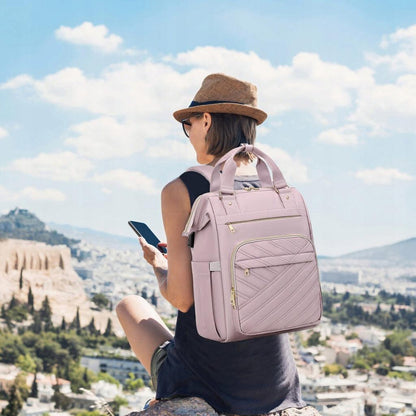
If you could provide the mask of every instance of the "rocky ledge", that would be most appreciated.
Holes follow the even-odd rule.
[[[187,398],[179,398],[158,402],[152,406],[145,410],[137,412],[131,412],[126,416],[239,416],[237,415],[227,415],[219,414],[201,398],[195,397],[191,397]],[[260,416],[271,416],[275,415],[288,416],[320,416],[318,412],[313,408],[309,406],[301,410],[293,409],[288,409],[281,412],[277,412],[266,415],[257,415]]]

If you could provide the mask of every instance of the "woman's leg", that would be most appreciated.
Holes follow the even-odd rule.
[[[120,322],[126,334],[128,340],[133,351],[148,373],[151,375],[151,359],[154,352],[158,346],[174,337],[155,310],[146,300],[139,296],[131,295],[121,300],[116,307],[116,311]]]

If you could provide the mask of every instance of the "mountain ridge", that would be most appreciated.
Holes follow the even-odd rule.
[[[48,244],[64,244],[68,246],[72,249],[81,239],[93,245],[111,248],[138,249],[138,242],[134,235],[130,237],[114,234],[83,227],[78,227],[66,224],[59,224],[51,222],[46,224],[38,219],[35,214],[31,213],[25,209],[16,208],[8,213],[0,217],[0,238],[14,238],[31,240],[44,242]],[[338,259],[345,260],[362,260],[385,261],[401,264],[402,263],[416,263],[416,236],[408,239],[399,241],[391,244],[354,251],[338,256],[331,256],[319,255],[318,258],[323,259],[334,260]]]

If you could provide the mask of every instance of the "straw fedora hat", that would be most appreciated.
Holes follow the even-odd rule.
[[[217,73],[209,75],[203,80],[202,85],[188,108],[179,110],[173,113],[175,119],[180,122],[192,116],[193,114],[206,112],[211,113],[227,113],[247,116],[256,120],[257,124],[261,124],[267,117],[266,113],[257,107],[257,90],[256,86],[248,82],[242,81],[224,74]]]

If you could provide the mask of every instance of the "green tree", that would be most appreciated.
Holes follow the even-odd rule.
[[[328,376],[334,374],[342,374],[345,379],[348,375],[348,373],[347,371],[342,365],[336,364],[327,364],[323,368],[325,376]]]
[[[114,336],[114,334],[112,328],[112,321],[109,317],[108,319],[106,329],[104,333],[104,337],[107,337]]]
[[[33,313],[34,309],[34,298],[32,290],[30,285],[29,287],[28,296],[27,305],[28,303],[30,313]]]
[[[22,290],[23,286],[23,266],[20,271],[19,284],[19,290]]]
[[[10,390],[8,402],[7,406],[3,409],[2,414],[4,416],[18,416],[21,409],[22,409],[23,405],[23,401],[21,397],[20,393],[16,385],[14,384],[13,384]]]
[[[102,293],[94,294],[92,300],[98,308],[103,309],[108,307],[110,302],[108,298],[103,294]]]
[[[382,344],[388,349],[392,354],[404,356],[409,355],[415,355],[416,351],[409,339],[410,331],[396,331],[386,337]]]
[[[92,335],[96,335],[97,334],[97,330],[95,326],[95,322],[94,317],[92,317],[90,322],[87,328],[89,333]]]
[[[22,397],[23,402],[25,402],[29,395],[29,388],[26,381],[27,379],[27,374],[24,372],[20,372],[15,379],[14,383],[19,392],[21,399]]]
[[[30,397],[38,398],[38,388],[37,379],[37,375],[36,370],[34,374],[34,379],[32,383],[31,388]]]
[[[8,308],[10,310],[17,306],[18,304],[17,298],[16,300],[14,293],[12,296],[12,298],[9,303]]]
[[[70,326],[70,329],[75,329],[78,336],[79,335],[81,334],[81,327],[80,318],[79,307],[77,307],[77,309],[75,317],[73,321]]]
[[[98,380],[102,380],[115,385],[118,386],[120,385],[119,381],[117,380],[109,374],[107,373],[101,372],[97,374],[96,378],[97,382]]]
[[[31,356],[31,355],[27,353],[28,354],[23,355],[19,355],[15,364],[18,367],[22,370],[26,372],[31,373],[35,371],[36,369],[36,365],[35,361]]]
[[[39,313],[41,319],[44,324],[44,330],[47,332],[53,330],[52,316],[52,312],[47,294],[42,302],[41,310],[40,308]]]
[[[116,416],[119,415],[119,411],[121,406],[125,406],[128,405],[128,400],[123,397],[119,396],[117,396],[109,403],[114,412]]]
[[[309,346],[316,346],[320,344],[320,333],[315,331],[313,331],[309,338],[308,337],[307,344]]]
[[[8,332],[4,332],[0,338],[0,362],[8,364],[14,364],[17,360],[20,355],[24,355],[28,352],[26,347],[23,344],[19,336],[13,334]]]
[[[370,365],[365,361],[366,360],[362,358],[358,358],[354,361],[353,368],[355,369],[364,370],[368,370],[370,369]]]
[[[30,326],[29,329],[34,332],[32,333],[39,334],[42,332],[42,321],[40,315],[38,311],[35,311],[33,314],[33,322]]]
[[[55,365],[57,361],[58,353],[61,349],[60,345],[57,342],[47,338],[41,338],[36,345],[35,350],[37,356],[42,360],[43,370],[48,373],[52,373]]]
[[[66,331],[67,326],[64,316],[62,318],[61,325],[60,327],[61,331]]]
[[[134,392],[138,390],[140,388],[144,387],[144,381],[140,378],[136,378],[134,374],[135,373],[129,373],[129,377],[125,380],[125,389],[128,391]]]
[[[55,404],[55,409],[60,409],[65,411],[70,409],[72,405],[72,400],[59,391],[59,385],[56,385],[52,388],[54,388],[54,393],[51,399]]]

